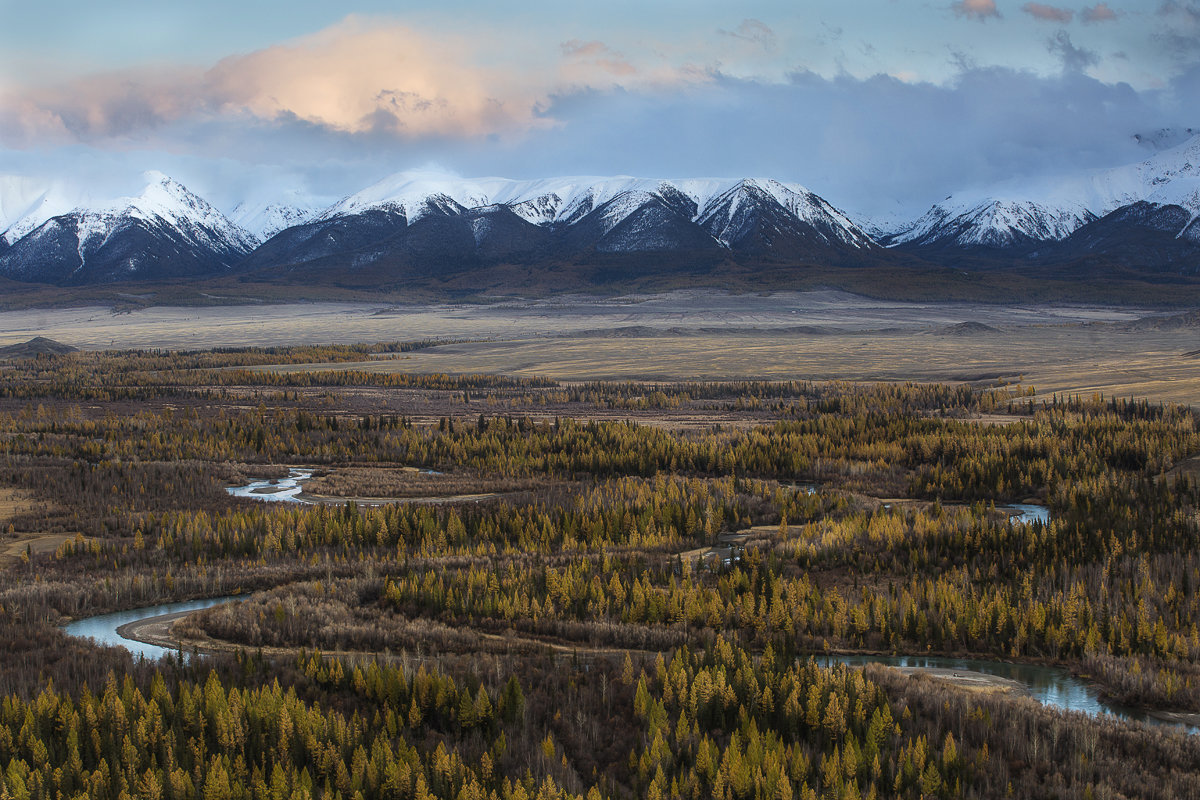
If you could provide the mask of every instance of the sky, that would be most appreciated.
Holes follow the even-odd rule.
[[[397,171],[432,168],[469,176],[635,175],[642,177],[770,177],[803,184],[842,208],[873,216],[913,216],[952,192],[1008,181],[1125,164],[1148,156],[1148,140],[1171,145],[1200,124],[1200,0],[1126,0],[1038,3],[1021,0],[686,0],[384,2],[219,0],[197,3],[0,0],[0,174],[59,177],[131,188],[143,170],[164,170],[226,210],[239,200],[312,195],[335,200]]]

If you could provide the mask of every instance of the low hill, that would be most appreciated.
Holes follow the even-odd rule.
[[[34,358],[40,355],[62,355],[79,351],[76,347],[58,342],[48,338],[39,336],[22,343],[0,347],[0,359],[23,359]]]

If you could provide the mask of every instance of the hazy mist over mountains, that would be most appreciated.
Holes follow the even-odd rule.
[[[11,176],[0,177],[0,275],[11,279],[64,285],[256,274],[340,283],[351,273],[356,285],[425,278],[503,264],[541,267],[619,256],[670,254],[680,261],[648,267],[668,271],[685,267],[689,258],[708,265],[726,259],[742,265],[770,264],[856,266],[904,258],[933,263],[972,263],[998,268],[1041,264],[1047,271],[1093,259],[1146,272],[1193,274],[1200,264],[1200,138],[1166,130],[1138,138],[1153,153],[1141,162],[1030,181],[1015,181],[954,193],[915,219],[855,216],[806,186],[764,178],[718,179],[710,178],[660,179],[584,176],[519,181],[496,178],[467,179],[434,171],[396,173],[334,203],[285,182],[276,188],[261,184],[221,210],[161,172],[145,172],[142,192],[125,197],[105,197],[104,187]]]

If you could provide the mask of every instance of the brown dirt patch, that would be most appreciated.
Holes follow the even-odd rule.
[[[25,554],[37,555],[56,552],[63,542],[75,540],[76,533],[58,533],[56,534],[18,534],[15,539],[0,540],[0,567],[19,562]]]
[[[26,532],[7,533],[7,527],[14,518],[22,515],[46,510],[48,505],[36,499],[29,491],[10,487],[0,488],[0,568],[18,562],[27,554],[36,555],[56,552],[63,542],[72,540],[77,536],[75,532],[46,533]]]

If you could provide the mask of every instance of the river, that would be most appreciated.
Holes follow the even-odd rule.
[[[272,502],[288,502],[311,505],[314,501],[299,496],[303,493],[302,482],[312,477],[313,469],[289,468],[289,475],[285,478],[254,481],[242,486],[229,487],[225,490],[231,495]],[[1047,526],[1050,521],[1050,511],[1046,506],[1031,504],[1011,504],[1003,506],[997,506],[997,510],[1009,513],[1012,522],[1028,524],[1037,521]],[[791,488],[811,495],[821,490],[821,484],[792,484]],[[422,469],[418,472],[429,475],[441,475],[442,473],[427,469]],[[396,498],[393,502],[404,502],[422,498]]]
[[[1032,698],[1048,706],[1095,715],[1111,715],[1121,718],[1162,725],[1177,725],[1192,734],[1200,734],[1200,727],[1159,720],[1142,711],[1102,701],[1093,687],[1061,668],[986,660],[908,656],[832,655],[814,657],[818,664],[826,667],[842,664],[857,668],[873,662],[884,666],[971,671],[1015,681],[1024,686]],[[124,638],[117,630],[124,625],[159,616],[182,613],[208,608],[235,600],[232,596],[158,605],[86,618],[69,623],[64,629],[70,635],[94,640],[105,645],[123,646],[134,654],[154,659],[177,652],[169,649]]]
[[[255,481],[243,486],[228,487],[227,492],[231,495],[238,497],[246,497],[263,501],[305,503],[309,502],[299,497],[303,490],[301,483],[311,477],[313,473],[311,469],[289,468],[289,475],[285,478]]]
[[[1028,524],[1037,521],[1045,525],[1050,524],[1050,511],[1046,506],[1030,504],[1012,504],[1004,506],[998,506],[997,510],[1010,513],[1012,522],[1016,522]]]
[[[226,491],[233,496],[272,502],[287,502],[310,505],[318,503],[335,504],[348,502],[351,498],[324,498],[312,499],[301,496],[303,492],[302,483],[312,477],[314,470],[302,468],[289,468],[289,475],[285,478],[254,481],[243,486],[227,487]],[[355,500],[363,505],[374,506],[390,503],[415,502],[428,501],[427,497],[400,497],[394,498],[367,498]],[[429,469],[421,469],[409,468],[422,475],[440,476],[444,473]]]
[[[964,672],[976,672],[1017,682],[1025,687],[1031,697],[1044,705],[1069,711],[1078,711],[1097,716],[1106,715],[1158,725],[1177,726],[1192,734],[1200,734],[1200,727],[1158,719],[1143,711],[1102,700],[1095,688],[1063,668],[1039,665],[975,659],[915,656],[833,655],[813,657],[819,665],[828,667],[839,663],[858,668],[872,663],[893,667],[923,669],[942,669]]]
[[[236,599],[231,597],[221,597],[164,604],[89,617],[71,622],[64,626],[65,632],[73,636],[92,639],[101,644],[124,647],[135,655],[153,659],[176,653],[176,650],[140,642],[123,637],[117,630],[122,626],[153,617],[195,611],[226,603]]]

